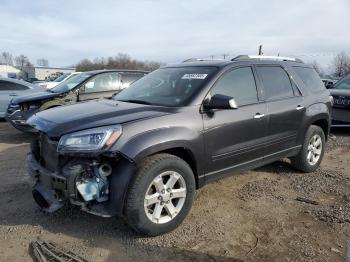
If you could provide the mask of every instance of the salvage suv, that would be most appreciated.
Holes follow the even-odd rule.
[[[293,58],[240,56],[230,61],[198,61],[163,67],[149,74],[118,94],[111,100],[101,100],[51,109],[36,114],[28,120],[28,124],[38,130],[38,138],[32,142],[31,151],[27,158],[28,172],[35,182],[33,196],[38,205],[45,211],[54,212],[67,203],[80,206],[82,210],[104,217],[122,216],[135,231],[150,236],[155,236],[175,229],[189,213],[196,190],[207,183],[241,171],[258,167],[283,158],[290,158],[292,166],[303,172],[311,172],[317,169],[324,154],[330,123],[331,98],[314,69],[298,60]]]
[[[8,106],[5,118],[17,129],[24,132],[36,132],[31,127],[27,125],[26,120],[31,116],[38,112],[51,108],[66,105],[74,104],[79,102],[83,102],[95,99],[106,98],[110,98],[116,93],[127,87],[133,82],[144,76],[149,72],[144,71],[128,70],[97,70],[82,73],[78,73],[54,87],[48,90],[44,90],[31,95],[19,96],[12,99]]]

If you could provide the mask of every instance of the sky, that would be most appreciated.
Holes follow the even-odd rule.
[[[218,59],[223,53],[233,56],[243,54],[257,54],[258,46],[262,44],[265,55],[295,56],[307,61],[317,60],[324,69],[328,68],[335,54],[344,51],[350,54],[350,0],[214,0],[210,1],[200,0],[134,0],[130,1],[106,0],[95,1],[79,0],[37,0],[33,1],[23,0],[0,0],[0,51],[8,51],[14,55],[25,54],[34,64],[38,58],[48,58],[50,66],[65,66],[74,65],[84,58],[107,57],[121,53],[125,53],[138,60],[159,61],[165,63],[175,63],[191,57],[204,58],[214,55]]]

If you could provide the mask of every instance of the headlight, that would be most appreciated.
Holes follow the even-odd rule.
[[[90,129],[77,132],[69,134],[62,136],[59,142],[57,150],[58,152],[73,151],[85,152],[96,151],[102,150],[107,148],[113,144],[122,134],[122,129],[120,125],[116,125],[112,126],[109,126]]]

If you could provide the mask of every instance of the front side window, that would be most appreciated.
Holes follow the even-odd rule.
[[[346,76],[348,77],[345,77],[340,80],[335,84],[334,88],[337,89],[350,89],[350,76]]]
[[[116,91],[120,89],[120,75],[117,73],[103,73],[94,77],[85,84],[85,93],[103,92],[112,91]]]
[[[268,101],[286,98],[294,96],[292,85],[290,79],[288,75],[284,69],[278,66],[258,66],[257,71],[260,76],[263,83],[263,87],[264,95],[265,99]]]
[[[314,91],[319,91],[325,89],[325,86],[317,73],[313,68],[301,67],[293,67],[294,70],[301,79],[306,87],[309,88]]]
[[[210,92],[211,97],[218,94],[229,96],[234,98],[238,106],[255,103],[259,100],[258,99],[256,85],[253,73],[251,67],[244,67],[242,68],[235,69],[226,73],[218,80],[213,88]]]
[[[195,95],[217,70],[217,67],[205,67],[199,66],[197,67],[183,67],[163,68],[156,70],[133,83],[130,87],[125,89],[114,97],[115,100],[137,103],[149,104],[176,107],[187,105],[190,100]]]

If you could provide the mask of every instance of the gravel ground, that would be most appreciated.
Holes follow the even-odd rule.
[[[37,239],[52,241],[92,261],[176,261],[180,260],[195,261],[344,261],[350,236],[350,170],[350,130],[333,130],[334,136],[329,142],[326,154],[320,170],[310,174],[303,174],[291,169],[287,160],[278,162],[253,171],[245,172],[208,185],[197,192],[195,202],[190,214],[179,228],[169,234],[152,238],[144,238],[132,232],[121,219],[115,218],[106,219],[87,214],[74,207],[66,207],[53,214],[43,214],[32,200],[30,183],[26,177],[25,158],[31,136],[19,133],[4,122],[0,122],[0,256],[2,261],[30,261],[28,249],[30,242]],[[318,205],[309,204],[295,200],[298,196],[316,201]]]

